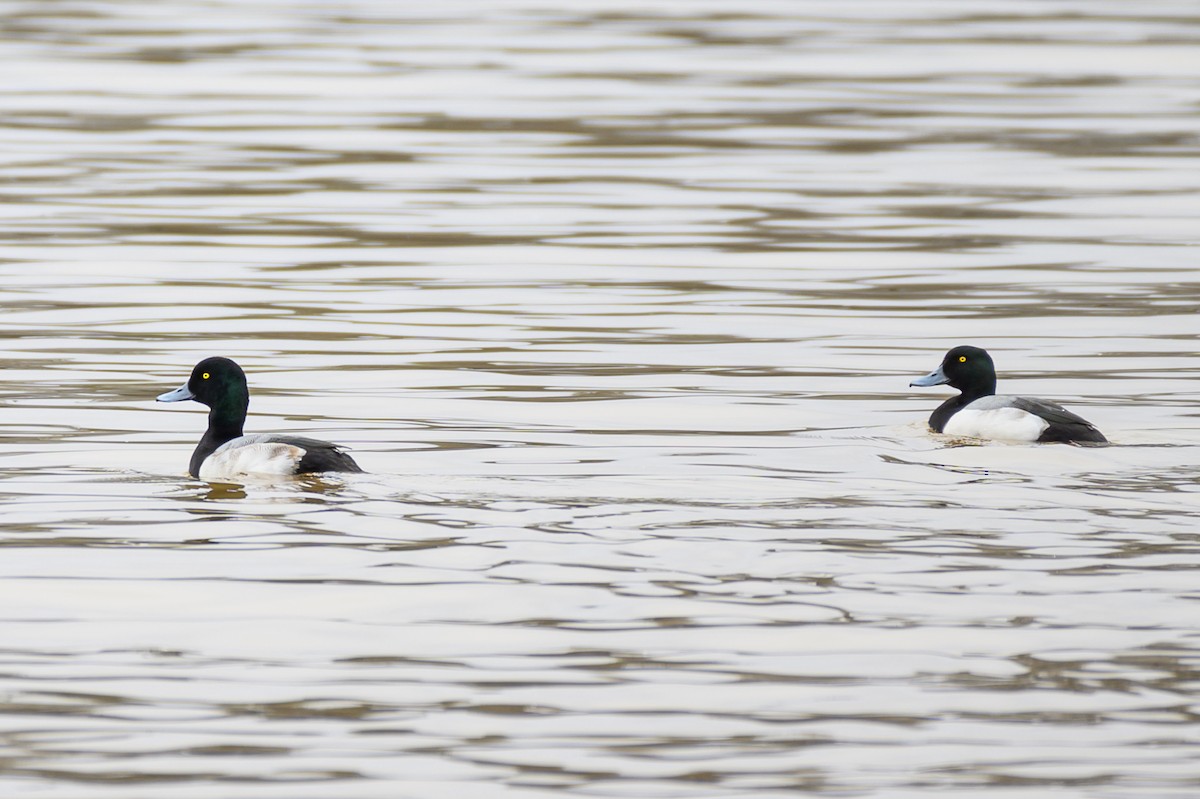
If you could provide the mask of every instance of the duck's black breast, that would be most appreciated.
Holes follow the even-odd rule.
[[[932,430],[938,433],[942,433],[946,425],[952,416],[970,403],[964,399],[964,395],[961,394],[950,398],[943,402],[932,414],[929,420],[929,425]]]

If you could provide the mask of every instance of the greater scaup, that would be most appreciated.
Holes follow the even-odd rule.
[[[958,346],[949,351],[938,368],[929,374],[911,382],[910,386],[930,386],[947,384],[962,391],[959,395],[949,399],[936,409],[930,418],[929,425],[936,432],[959,436],[1015,441],[1107,444],[1107,439],[1095,426],[1055,403],[1037,398],[996,395],[996,374],[992,358],[985,350],[971,346]]]
[[[210,407],[208,427],[192,455],[188,470],[192,476],[205,479],[248,474],[290,475],[323,472],[363,472],[348,454],[332,443],[303,437],[271,434],[243,436],[243,426],[247,415],[249,394],[246,377],[240,366],[228,358],[210,357],[197,364],[187,382],[176,390],[159,395],[156,400],[163,402],[194,400]]]

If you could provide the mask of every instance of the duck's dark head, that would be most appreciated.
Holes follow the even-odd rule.
[[[966,394],[977,396],[987,396],[995,393],[996,379],[994,364],[990,355],[981,348],[963,345],[953,348],[945,356],[940,366],[929,374],[911,382],[910,386],[924,387],[944,384],[948,384]]]
[[[170,402],[194,400],[208,406],[215,411],[220,410],[230,414],[239,413],[244,417],[249,400],[246,377],[240,366],[232,360],[222,357],[211,357],[203,360],[195,366],[187,382],[177,389],[157,396],[157,401]]]

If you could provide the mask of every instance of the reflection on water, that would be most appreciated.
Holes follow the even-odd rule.
[[[4,791],[50,797],[767,796],[1194,796],[1200,773],[1195,757],[1197,364],[1195,49],[1200,40],[1193,4],[957,3],[668,2],[648,9],[590,0],[554,10],[515,2],[412,6],[367,0],[331,4],[106,1],[15,5],[4,9],[0,51],[14,68],[0,80],[3,239],[0,461]],[[167,412],[152,401],[198,359],[215,353],[243,362],[255,393],[247,431],[290,430],[346,443],[370,474],[239,485],[201,483],[184,474],[204,413]],[[1059,398],[1097,424],[1117,447],[964,446],[930,437],[923,424],[941,395],[905,389],[952,345],[970,341],[995,354],[1004,390]]]

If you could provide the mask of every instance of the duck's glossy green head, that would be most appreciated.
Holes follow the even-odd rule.
[[[909,386],[930,386],[947,384],[965,393],[978,394],[990,394],[995,392],[996,378],[994,363],[990,355],[981,348],[963,345],[953,348],[945,356],[940,366],[930,374],[912,381]]]
[[[211,357],[203,360],[195,366],[188,381],[177,389],[157,396],[157,400],[163,402],[175,402],[189,400],[194,400],[212,408],[242,406],[243,412],[248,403],[248,391],[246,377],[240,366],[232,360],[222,357]]]

